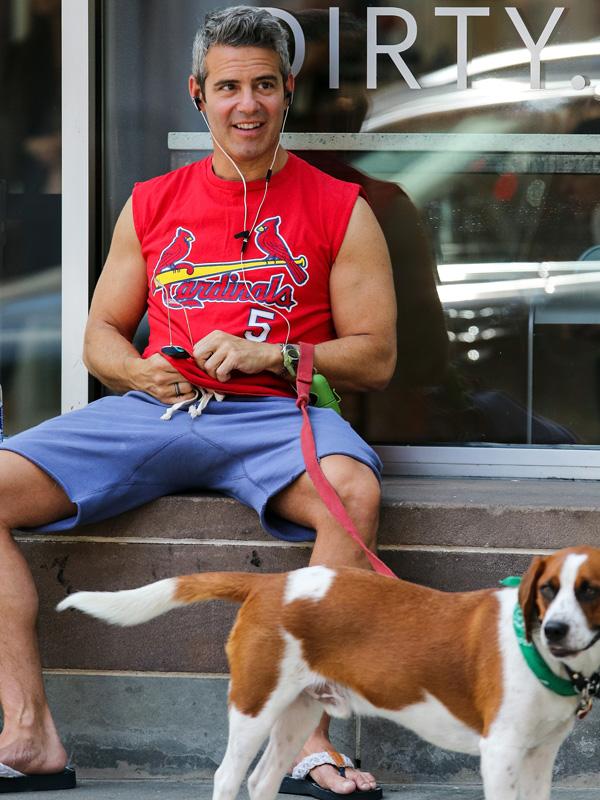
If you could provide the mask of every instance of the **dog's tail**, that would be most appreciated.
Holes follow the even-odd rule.
[[[74,608],[110,623],[122,626],[131,626],[140,624],[173,609],[187,605],[212,599],[225,599],[242,603],[258,582],[265,578],[264,575],[230,572],[197,574],[161,580],[135,589],[111,592],[77,592],[67,597],[58,604],[57,610],[62,611],[69,608]]]

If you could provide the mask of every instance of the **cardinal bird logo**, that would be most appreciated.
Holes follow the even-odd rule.
[[[303,285],[308,279],[308,273],[294,258],[286,242],[279,231],[279,226],[281,222],[281,216],[275,216],[264,220],[256,228],[255,242],[257,246],[267,257],[267,262],[279,260],[284,261],[289,272],[292,278],[297,285]]]
[[[178,227],[175,235],[170,244],[165,247],[160,256],[155,269],[155,275],[165,270],[174,268],[179,265],[177,268],[187,267],[186,271],[190,276],[194,270],[194,266],[190,263],[180,264],[186,259],[190,252],[195,238],[194,234],[182,227]]]

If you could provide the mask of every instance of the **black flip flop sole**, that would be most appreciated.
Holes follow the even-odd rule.
[[[286,776],[283,780],[278,793],[312,797],[318,800],[340,800],[340,798],[349,798],[349,800],[381,800],[383,793],[381,788],[377,787],[373,790],[363,791],[357,790],[353,793],[342,795],[331,790],[323,788],[309,778],[299,779]]]
[[[49,791],[56,790],[71,789],[76,787],[76,774],[74,769],[67,768],[59,773],[23,775],[25,776],[12,778],[4,777],[0,777],[0,793],[9,793],[39,791]]]

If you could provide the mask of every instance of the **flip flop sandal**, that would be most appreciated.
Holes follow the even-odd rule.
[[[382,788],[378,786],[374,789],[365,791],[357,790],[349,794],[342,795],[331,790],[322,787],[313,780],[309,774],[312,769],[325,764],[330,764],[338,770],[341,776],[345,778],[345,768],[354,766],[351,760],[346,756],[333,751],[314,753],[302,760],[293,770],[291,776],[285,776],[278,792],[285,794],[313,797],[319,800],[340,800],[340,798],[351,798],[363,800],[380,800],[383,796]]]
[[[71,789],[76,787],[76,774],[74,769],[67,767],[61,772],[46,774],[33,774],[27,775],[0,763],[0,793],[4,793]]]

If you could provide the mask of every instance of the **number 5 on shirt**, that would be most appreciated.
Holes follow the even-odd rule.
[[[244,334],[245,338],[252,341],[261,342],[266,341],[271,329],[271,325],[266,320],[272,321],[275,317],[275,312],[268,311],[263,309],[251,308],[247,325],[248,327]],[[254,331],[250,329],[255,329]]]

